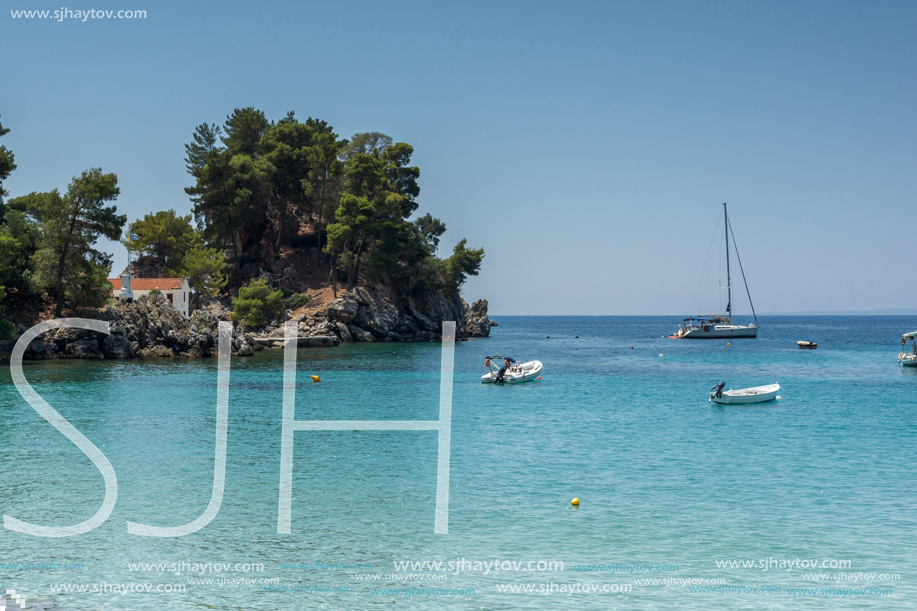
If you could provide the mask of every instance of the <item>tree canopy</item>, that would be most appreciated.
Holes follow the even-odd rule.
[[[175,275],[181,266],[183,258],[193,243],[196,232],[191,223],[191,215],[180,216],[172,209],[145,215],[142,219],[137,219],[126,228],[124,243],[128,248],[150,258],[167,275]],[[130,233],[139,237],[131,241]]]
[[[181,266],[181,275],[187,278],[190,286],[196,295],[208,297],[215,297],[226,284],[227,280],[226,276],[229,266],[222,253],[216,249],[199,245],[191,248],[184,255]]]
[[[194,204],[194,214],[208,246],[233,251],[233,275],[237,284],[245,281],[240,269],[243,261],[261,261],[262,267],[298,236],[309,233],[333,263],[332,279],[340,275],[351,288],[363,280],[374,282],[385,279],[415,292],[437,288],[456,292],[468,275],[477,275],[483,255],[481,250],[468,249],[462,240],[449,259],[439,260],[435,256],[446,225],[429,214],[413,219],[418,207],[420,169],[410,163],[415,149],[380,132],[359,132],[348,140],[339,138],[327,122],[311,118],[301,123],[292,111],[276,122],[268,121],[263,112],[250,107],[233,110],[221,128],[212,123],[199,124],[186,147],[186,165],[196,184],[186,189]]]
[[[108,296],[110,288],[107,278],[111,265],[111,256],[93,248],[100,235],[113,240],[118,239],[126,219],[126,215],[118,215],[116,206],[104,204],[116,199],[120,192],[115,173],[104,174],[100,168],[92,168],[73,178],[63,196],[56,190],[44,193],[35,192],[9,201],[9,207],[22,212],[39,227],[38,247],[32,257],[34,272],[31,280],[36,291],[45,291],[54,296],[56,316],[60,316],[65,301],[70,300],[89,306],[101,305]]]

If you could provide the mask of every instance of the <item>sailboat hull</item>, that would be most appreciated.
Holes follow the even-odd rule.
[[[690,327],[679,337],[683,339],[721,339],[744,338],[756,338],[759,327],[756,325],[738,325],[716,324],[696,327]]]

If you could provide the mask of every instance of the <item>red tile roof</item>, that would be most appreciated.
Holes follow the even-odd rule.
[[[132,278],[132,289],[137,290],[180,290],[185,282],[185,278]],[[113,290],[119,290],[123,287],[121,278],[110,278],[109,281],[113,286]]]

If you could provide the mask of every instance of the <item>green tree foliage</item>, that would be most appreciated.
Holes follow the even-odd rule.
[[[283,304],[285,308],[295,310],[311,302],[311,296],[304,293],[298,293],[290,296],[283,299]]]
[[[31,276],[30,260],[36,249],[38,229],[35,223],[31,222],[22,211],[8,208],[4,202],[7,193],[2,184],[16,167],[13,153],[4,146],[0,146],[0,314],[6,309],[4,304],[10,288],[15,288],[22,292],[27,292],[28,282]],[[8,335],[11,328],[7,321],[0,321],[0,335]],[[0,138],[10,130],[0,125]]]
[[[415,291],[450,287],[480,269],[473,264],[477,252],[463,245],[446,261],[435,257],[445,225],[428,214],[411,221],[418,207],[420,169],[411,165],[414,148],[379,132],[356,133],[349,141],[340,139],[328,123],[311,118],[301,123],[292,111],[275,123],[269,122],[261,111],[250,108],[237,109],[228,116],[222,130],[213,124],[199,125],[186,149],[186,164],[196,184],[186,189],[194,203],[194,214],[209,246],[234,251],[234,280],[243,260],[267,264],[283,246],[310,224],[318,244],[332,259],[332,279],[340,272],[351,288],[361,281],[391,281]]]
[[[349,193],[344,194],[336,211],[334,222],[328,225],[328,242],[326,249],[347,272],[349,288],[355,286],[365,268],[372,280],[377,280],[382,274],[394,271],[401,253],[408,248],[416,228],[407,220],[417,208],[415,198],[419,193],[417,182],[419,169],[408,165],[414,149],[403,142],[386,147],[377,155],[371,152],[356,153],[347,160],[345,167]]]
[[[127,247],[151,258],[168,275],[175,275],[181,267],[183,258],[193,243],[196,232],[191,223],[191,215],[179,216],[173,209],[145,215],[142,219],[137,219],[127,228],[124,242]],[[139,239],[130,241],[130,233],[138,234]]]
[[[181,274],[188,279],[189,285],[196,295],[214,298],[227,283],[226,275],[229,267],[220,251],[214,248],[208,248],[202,245],[198,245],[188,250],[181,263]]]
[[[272,186],[270,178],[274,170],[269,164],[244,154],[232,155],[225,149],[213,155],[209,163],[201,168],[196,176],[197,186],[186,190],[192,195],[195,202],[194,213],[204,230],[205,239],[215,245],[227,245],[233,248],[237,256],[241,256],[249,245],[259,243],[265,230],[267,222],[266,209]]]
[[[271,290],[264,279],[257,279],[240,288],[238,296],[232,300],[232,317],[234,321],[248,328],[259,328],[265,324],[269,315],[276,315],[283,309],[282,294],[280,290]]]
[[[4,199],[8,193],[3,187],[3,181],[8,178],[12,171],[16,169],[14,161],[14,155],[6,146],[0,146],[0,223],[3,219],[4,207]],[[0,138],[11,130],[6,128],[0,122]]]
[[[5,288],[14,287],[21,291],[27,290],[31,272],[31,265],[30,261],[37,248],[39,237],[39,229],[36,223],[30,220],[23,211],[11,208],[6,211],[4,220],[0,227],[0,287]]]
[[[111,291],[106,277],[111,266],[111,256],[94,249],[94,245],[101,235],[113,240],[118,239],[127,216],[117,214],[117,206],[104,204],[116,199],[120,192],[115,174],[104,174],[100,168],[93,168],[74,178],[63,196],[56,190],[45,193],[33,193],[10,201],[10,207],[21,211],[39,225],[40,231],[37,250],[32,257],[33,274],[32,279],[35,290],[45,291],[54,297],[56,316],[60,316],[65,300],[72,300],[82,305],[91,306],[102,305]]]
[[[347,160],[358,154],[370,154],[378,158],[388,148],[393,145],[393,139],[388,135],[378,132],[365,132],[354,134],[348,143],[344,147],[342,153],[342,159]]]
[[[330,126],[325,122],[309,118],[304,124],[298,121],[292,111],[285,118],[266,130],[259,146],[262,158],[274,170],[271,178],[273,187],[270,199],[270,206],[277,246],[281,244],[288,221],[298,212],[309,213],[310,220],[317,211],[320,220],[328,200],[338,195],[343,166],[337,156],[341,146]]]
[[[308,175],[303,185],[310,202],[309,212],[317,211],[317,221],[322,222],[328,216],[333,217],[336,208],[335,204],[342,194],[344,166],[338,155],[347,142],[339,140],[327,123],[309,118],[308,123],[315,127],[315,133],[312,144],[307,153]]]
[[[246,249],[258,245],[265,236],[270,236],[276,250],[282,244],[291,220],[308,213],[310,220],[317,213],[319,222],[334,205],[342,190],[343,165],[338,156],[344,144],[326,122],[309,118],[305,123],[297,120],[292,112],[275,124],[268,124],[262,112],[247,108],[237,110],[227,118],[221,147],[216,144],[221,130],[214,125],[202,124],[195,131],[192,142],[186,145],[186,165],[196,181],[196,186],[186,189],[195,205],[194,213],[208,241],[215,245],[232,247],[239,258]]]
[[[261,139],[268,127],[269,123],[263,112],[252,107],[248,107],[241,109],[235,109],[232,114],[228,116],[224,125],[225,136],[221,139],[224,145],[232,155],[245,155],[253,157],[257,156],[259,152]]]
[[[194,175],[210,162],[211,156],[218,152],[218,143],[222,134],[221,128],[215,124],[205,124],[200,125],[195,129],[192,142],[185,145],[186,155],[185,161],[188,172]]]
[[[463,239],[454,247],[452,256],[445,260],[445,273],[444,286],[448,291],[457,292],[468,277],[478,275],[484,256],[484,249],[470,249],[466,247],[467,241]]]
[[[15,288],[22,294],[27,294],[31,275],[31,258],[35,251],[38,237],[38,227],[28,220],[21,211],[11,209],[6,211],[4,222],[0,224],[0,315],[6,311],[6,300],[9,288]],[[0,339],[10,339],[13,327],[7,320],[0,320]]]
[[[446,227],[444,223],[428,213],[414,220],[414,224],[420,244],[427,248],[426,255],[428,256],[433,255],[438,247],[440,238],[445,233]]]

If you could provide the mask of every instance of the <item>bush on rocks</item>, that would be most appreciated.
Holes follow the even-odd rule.
[[[283,297],[281,291],[270,288],[265,279],[256,279],[240,289],[238,297],[234,298],[232,302],[233,308],[232,317],[235,322],[248,328],[258,328],[264,326],[269,316],[274,317],[283,310]]]

